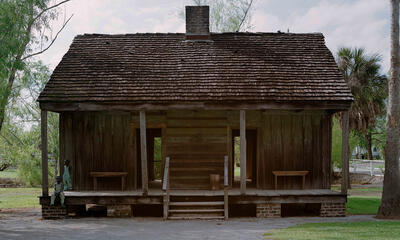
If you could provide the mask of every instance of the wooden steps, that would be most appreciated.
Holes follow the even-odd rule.
[[[170,205],[171,206],[214,206],[222,205],[224,204],[223,200],[222,202],[199,202],[172,202],[171,200]]]
[[[170,220],[197,220],[195,219],[202,220],[224,220],[224,216],[219,216],[217,217],[213,216],[209,217],[205,216],[198,217],[192,216],[188,217],[184,216],[176,217],[171,216],[167,218]]]
[[[224,203],[223,198],[219,197],[211,197],[207,198],[203,197],[199,198],[193,197],[175,197],[171,196],[171,200],[169,204],[168,219],[173,220],[182,220],[199,219],[208,220],[217,219],[221,219],[221,220],[225,218],[224,213]]]

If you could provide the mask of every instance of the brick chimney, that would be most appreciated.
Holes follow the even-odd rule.
[[[209,23],[209,6],[187,6],[185,7],[186,13],[186,39],[189,40],[209,40],[210,38]]]

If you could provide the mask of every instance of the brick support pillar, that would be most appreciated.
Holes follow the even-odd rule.
[[[57,205],[53,206],[47,205],[42,205],[42,218],[45,219],[62,219],[66,217],[67,215],[67,209],[65,206]]]
[[[107,217],[131,217],[132,215],[132,210],[131,205],[107,205]]]
[[[256,209],[256,217],[259,218],[272,218],[281,217],[281,204],[277,203],[264,203],[262,204],[257,204]]]
[[[336,203],[324,202],[326,203],[321,203],[320,216],[323,217],[345,217],[346,215],[346,207],[344,202],[342,203]]]

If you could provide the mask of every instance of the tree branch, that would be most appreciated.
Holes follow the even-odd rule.
[[[240,29],[244,22],[253,3],[253,0],[251,0],[250,3],[249,3],[244,15],[243,18],[242,18],[237,30],[236,30],[237,32],[241,30]]]
[[[13,146],[13,145],[10,140],[6,138],[3,134],[0,134],[0,135],[6,142],[9,146]]]
[[[58,36],[65,27],[70,20],[73,16],[73,13],[67,20],[67,21],[63,23],[63,25],[59,30],[48,46],[40,51],[26,56],[21,59],[22,60],[26,60],[26,59],[34,56],[37,55],[41,54],[46,51],[53,45],[56,40]]]
[[[54,5],[42,10],[37,16],[32,19],[32,24],[46,12],[63,4],[72,0],[65,0],[60,2],[59,3]]]

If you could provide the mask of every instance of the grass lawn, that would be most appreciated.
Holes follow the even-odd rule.
[[[350,196],[346,205],[346,209],[347,213],[354,215],[361,215],[368,214],[373,215],[377,214],[379,207],[381,203],[381,198],[375,197],[368,197],[354,196]]]
[[[41,188],[0,188],[0,209],[3,208],[27,208],[40,207],[39,202],[38,196],[41,195]]]
[[[234,176],[235,176],[239,177],[240,175],[240,168],[239,167],[235,167],[234,170]]]
[[[368,221],[364,222],[333,223],[309,223],[283,229],[271,231],[264,234],[265,239],[311,239],[309,240],[318,239],[366,239],[370,240],[375,239],[398,239],[400,236],[400,221],[383,221],[381,222]]]
[[[382,187],[370,187],[372,188],[364,187],[354,186],[349,191],[348,201],[346,205],[347,209],[346,210],[348,214],[357,215],[362,215],[366,214],[373,215],[377,214],[379,206],[380,206],[381,200]],[[336,191],[340,191],[340,186],[332,186],[332,190]]]

